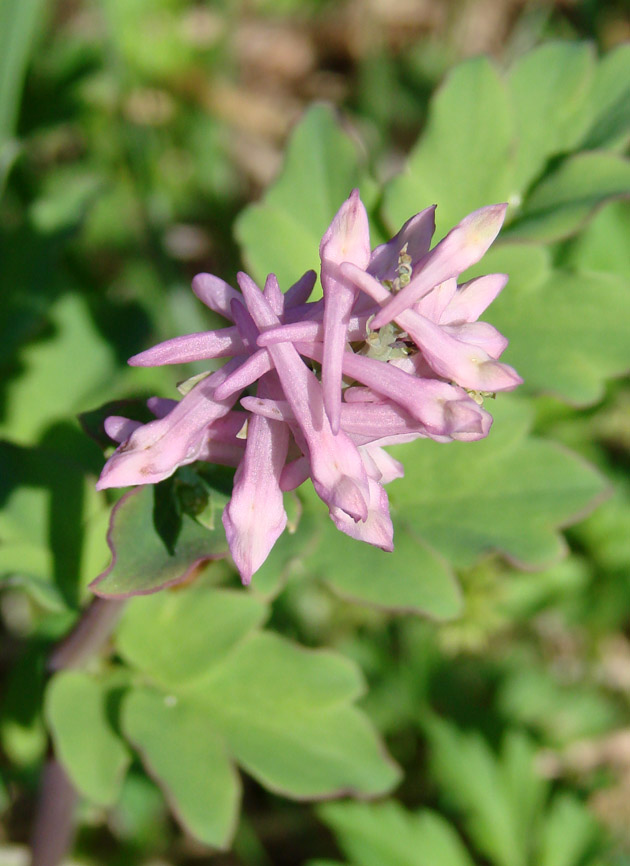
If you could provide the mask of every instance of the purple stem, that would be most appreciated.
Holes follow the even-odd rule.
[[[37,809],[32,833],[30,866],[58,866],[69,852],[74,834],[74,815],[77,795],[64,769],[58,760],[52,755],[46,761],[42,774]],[[125,600],[109,600],[95,597],[84,610],[78,620],[70,631],[53,650],[48,663],[48,668],[51,672],[80,667],[106,643],[125,604]]]
[[[66,856],[70,848],[74,832],[74,812],[77,799],[77,795],[60,763],[53,757],[49,757],[44,767],[40,784],[40,791],[31,844],[31,866],[58,866]]]
[[[101,598],[93,598],[71,630],[53,650],[48,663],[48,670],[53,671],[81,667],[87,659],[100,650],[109,637],[124,606],[126,600],[112,600]]]

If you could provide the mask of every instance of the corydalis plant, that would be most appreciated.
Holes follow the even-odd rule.
[[[222,515],[230,551],[245,584],[262,564],[288,522],[282,496],[310,478],[338,530],[388,551],[393,550],[393,529],[384,485],[403,474],[403,468],[382,446],[423,438],[470,441],[486,437],[493,419],[483,407],[483,396],[515,388],[522,380],[512,368],[498,360],[508,341],[489,324],[476,320],[507,283],[505,274],[491,274],[457,285],[458,276],[482,258],[500,230],[507,205],[497,204],[472,212],[431,250],[435,206],[413,216],[389,242],[371,250],[367,214],[356,189],[340,208],[320,244],[322,300],[308,302],[317,275],[310,270],[283,294],[273,273],[267,277],[263,292],[244,272],[237,276],[240,292],[213,275],[200,274],[193,279],[193,291],[206,305],[232,322],[231,327],[174,338],[130,358],[131,365],[150,366],[229,357],[223,368],[199,379],[180,401],[151,398],[148,405],[157,418],[146,425],[113,415],[106,420],[107,435],[121,444],[103,469],[98,488],[156,483],[168,477],[179,467],[200,460],[236,467],[232,497]]]

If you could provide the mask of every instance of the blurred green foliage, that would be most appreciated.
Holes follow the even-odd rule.
[[[0,6],[0,687],[0,864],[24,855],[43,761],[51,741],[81,797],[74,857],[87,864],[333,864],[372,865],[621,866],[630,862],[628,729],[630,725],[630,382],[630,202],[630,50],[620,43],[630,30],[624,3],[493,3],[422,4],[278,0],[194,2],[190,0],[5,0]],[[494,434],[476,445],[420,443],[399,450],[407,475],[390,488],[398,544],[392,556],[361,547],[333,530],[310,492],[290,500],[291,527],[246,592],[238,584],[212,520],[231,480],[219,474],[179,477],[157,502],[148,488],[119,502],[110,540],[118,560],[99,586],[103,596],[157,588],[214,559],[194,584],[131,601],[110,645],[80,670],[49,674],[46,659],[92,597],[87,585],[108,567],[107,524],[116,495],[93,491],[103,454],[75,418],[107,401],[175,395],[175,383],[204,369],[130,369],[125,359],[158,340],[220,324],[187,288],[194,272],[211,271],[230,281],[244,265],[258,278],[273,268],[286,283],[317,262],[318,237],[353,186],[360,186],[377,244],[414,212],[437,201],[441,233],[469,210],[496,200],[510,201],[509,224],[482,267],[510,273],[510,282],[489,317],[512,341],[505,357],[526,379],[519,393],[496,401]],[[382,804],[343,802],[312,808],[305,798],[387,793]],[[202,510],[180,496],[191,484],[204,501]],[[100,416],[82,420],[98,440]]]

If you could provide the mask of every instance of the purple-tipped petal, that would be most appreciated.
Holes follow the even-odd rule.
[[[242,299],[239,300],[233,299],[230,304],[230,309],[236,328],[244,343],[251,351],[255,351],[259,334],[258,330],[244,304]]]
[[[169,398],[162,398],[154,396],[147,399],[146,404],[149,409],[158,419],[163,418],[171,412],[179,402]]]
[[[377,314],[372,325],[376,329],[382,327],[414,304],[436,285],[458,275],[481,259],[496,237],[504,220],[507,204],[498,204],[482,208],[468,215],[441,241],[427,255],[417,266],[417,271],[407,286],[391,298],[390,302]]]
[[[403,247],[407,245],[406,253],[411,257],[412,267],[428,253],[435,228],[435,204],[410,218],[390,241],[375,248],[371,255],[368,272],[381,281],[395,279],[400,254]]]
[[[240,300],[240,295],[235,289],[223,280],[213,275],[205,273],[200,273],[195,276],[192,281],[192,289],[195,295],[207,306],[212,310],[231,321],[230,302],[234,299]]]
[[[343,511],[335,507],[331,508],[330,514],[333,521],[338,529],[351,537],[378,547],[388,552],[393,551],[393,527],[389,511],[389,504],[387,495],[383,487],[372,478],[368,478],[369,496],[368,514],[364,521],[354,521]]]
[[[128,439],[131,435],[138,427],[142,426],[141,422],[130,419],[120,416],[108,416],[104,422],[104,428],[107,435],[115,442],[121,443]]]
[[[317,274],[313,269],[305,272],[301,278],[289,288],[285,294],[284,303],[285,310],[289,310],[293,308],[298,307],[306,303],[311,294],[317,278]]]
[[[161,343],[129,358],[128,363],[133,366],[156,366],[185,363],[219,357],[235,356],[245,354],[248,350],[235,327],[230,327],[219,330],[195,333],[175,338]]]

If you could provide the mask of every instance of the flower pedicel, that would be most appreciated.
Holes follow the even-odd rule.
[[[367,213],[356,189],[340,208],[320,244],[322,300],[308,302],[316,275],[310,270],[284,294],[271,273],[262,291],[246,273],[237,275],[240,292],[212,275],[200,274],[193,279],[193,292],[209,307],[233,323],[230,327],[171,339],[129,359],[132,365],[153,366],[229,357],[223,368],[200,379],[180,401],[152,398],[148,405],[157,418],[145,425],[114,415],[106,420],[107,434],[120,444],[103,469],[97,488],[157,483],[171,475],[178,467],[200,460],[236,467],[232,496],[222,515],[231,554],[245,584],[262,564],[287,524],[282,493],[296,488],[310,477],[339,531],[389,551],[393,550],[393,529],[384,485],[403,474],[403,468],[382,447],[423,437],[442,442],[485,438],[493,420],[482,404],[485,396],[514,388],[522,381],[514,369],[498,360],[508,341],[492,326],[477,319],[507,283],[505,274],[489,274],[458,286],[457,276],[481,259],[498,234],[505,215],[505,203],[482,208],[467,216],[431,250],[435,207],[417,213],[389,242],[370,251]]]

